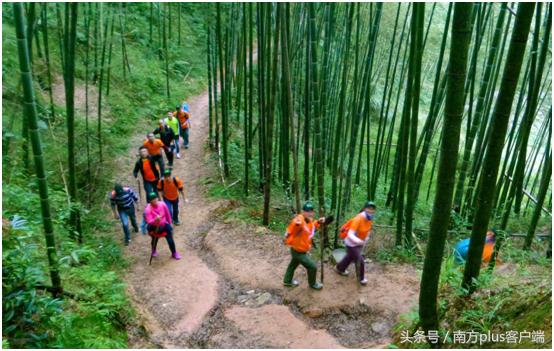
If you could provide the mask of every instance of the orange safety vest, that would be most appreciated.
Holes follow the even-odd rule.
[[[356,230],[356,235],[359,239],[364,240],[369,234],[372,228],[372,221],[367,219],[365,214],[362,212],[357,215],[349,220],[341,227],[340,232],[340,238],[344,240],[347,236],[350,229]]]
[[[305,253],[309,251],[311,247],[312,243],[312,238],[315,234],[315,231],[319,228],[319,224],[318,220],[307,222],[303,215],[299,214],[290,222],[285,235],[285,244],[289,246],[296,251],[301,253]]]

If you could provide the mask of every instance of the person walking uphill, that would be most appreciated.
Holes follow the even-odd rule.
[[[180,225],[179,218],[178,220],[179,212],[179,193],[187,204],[188,200],[185,195],[184,190],[183,183],[177,176],[171,177],[171,170],[167,169],[164,173],[164,177],[159,181],[157,186],[158,190],[162,192],[163,199],[165,203],[169,209],[173,221],[175,225]]]
[[[160,139],[164,145],[163,149],[167,158],[169,167],[173,167],[173,152],[174,142],[176,138],[176,133],[175,135],[173,131],[163,120],[159,120],[159,126],[153,132],[153,134],[160,134]]]
[[[298,281],[293,279],[294,273],[299,264],[305,267],[308,273],[308,282],[310,287],[317,290],[322,289],[323,285],[316,281],[317,268],[316,263],[307,255],[312,245],[312,239],[316,231],[325,221],[324,217],[314,221],[314,208],[311,202],[306,202],[303,206],[302,213],[293,218],[289,225],[285,234],[284,243],[291,247],[291,260],[286,271],[284,278],[284,286],[295,287],[299,285]]]
[[[155,257],[158,255],[154,245],[156,238],[161,237],[165,232],[165,237],[168,243],[173,258],[177,260],[181,258],[180,254],[177,252],[173,236],[172,219],[168,208],[164,202],[158,201],[158,197],[156,193],[153,192],[148,194],[148,199],[149,203],[145,209],[144,214],[147,224],[147,229],[152,238],[152,245],[153,249],[152,256]]]
[[[143,181],[143,187],[144,187],[147,200],[148,202],[148,194],[154,191],[157,195],[157,184],[160,177],[159,172],[155,165],[153,158],[149,154],[147,149],[144,145],[139,148],[140,157],[135,164],[133,172],[134,177],[137,178],[140,171]]]
[[[172,129],[173,132],[175,136],[174,141],[175,139],[175,150],[176,156],[179,160],[180,158],[180,149],[179,145],[180,127],[180,123],[178,117],[177,118],[180,108],[179,106],[176,107],[176,111],[177,112],[173,113],[171,111],[167,113],[167,118],[164,119],[165,124]]]
[[[365,265],[363,255],[362,255],[364,246],[370,237],[370,233],[373,223],[373,218],[375,213],[376,207],[374,203],[370,201],[364,205],[362,210],[353,218],[348,221],[342,226],[340,235],[344,240],[346,247],[346,256],[336,265],[335,269],[337,273],[343,276],[348,276],[346,269],[353,261],[356,267],[356,273],[358,280],[361,285],[366,285],[368,280],[364,278],[365,270]]]
[[[165,146],[163,142],[159,139],[155,138],[154,133],[151,132],[147,134],[147,140],[143,141],[143,146],[147,148],[149,154],[154,162],[158,163],[160,172],[163,174],[164,170],[164,162],[163,157],[161,151]]]
[[[189,149],[189,133],[191,125],[190,122],[190,116],[189,107],[188,103],[184,102],[181,108],[175,113],[179,120],[180,124],[180,135],[183,139],[183,145],[185,149]]]
[[[130,241],[129,220],[130,220],[135,233],[138,233],[138,227],[135,212],[135,203],[138,203],[138,197],[133,189],[129,187],[125,187],[115,182],[114,189],[110,192],[109,196],[111,208],[115,219],[120,219],[124,233],[124,242],[127,247]]]

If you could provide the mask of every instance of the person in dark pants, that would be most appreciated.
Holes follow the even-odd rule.
[[[174,149],[175,143],[179,144],[178,143],[177,137],[174,132],[163,120],[159,120],[159,127],[154,130],[152,134],[160,134],[160,139],[164,145],[164,152],[168,161],[168,164],[170,168],[173,166],[174,154]]]
[[[149,154],[147,149],[144,145],[139,148],[140,157],[135,164],[133,172],[134,177],[137,179],[139,171],[143,179],[143,185],[145,190],[146,198],[150,192],[155,192],[157,195],[157,184],[160,177],[159,172],[155,165],[155,162]]]
[[[131,223],[135,233],[138,233],[138,227],[135,212],[135,205],[138,201],[138,197],[133,189],[129,187],[124,187],[116,182],[114,189],[110,192],[109,196],[111,208],[115,219],[120,219],[124,233],[124,242],[127,247],[129,245],[130,239],[129,220]]]
[[[317,268],[316,263],[307,255],[312,245],[312,238],[320,225],[326,221],[324,217],[314,222],[314,207],[310,202],[306,202],[303,206],[303,211],[292,220],[287,228],[284,240],[285,244],[291,247],[291,260],[286,271],[283,282],[285,286],[291,287],[295,287],[299,285],[298,281],[293,279],[294,273],[299,264],[307,268],[309,286],[314,289],[318,290],[322,289],[323,285],[316,281]]]
[[[179,218],[179,193],[187,204],[188,200],[185,195],[184,190],[183,183],[177,176],[171,177],[171,170],[166,169],[164,173],[164,177],[158,182],[158,190],[162,193],[162,197],[167,206],[168,207],[174,223],[176,225],[180,225]]]
[[[364,206],[362,210],[353,218],[346,223],[340,230],[346,232],[344,240],[346,247],[346,256],[336,265],[335,269],[337,273],[343,276],[348,276],[346,269],[353,261],[356,267],[356,273],[358,280],[361,285],[366,285],[368,280],[364,278],[365,270],[365,266],[363,254],[363,249],[369,238],[373,223],[373,219],[376,209],[374,202],[369,201]]]
[[[144,212],[148,230],[154,241],[154,237],[161,234],[166,233],[165,237],[168,243],[173,258],[177,260],[181,259],[181,255],[177,252],[173,238],[172,219],[169,210],[164,202],[158,201],[158,195],[153,192],[148,194],[149,203],[146,207]],[[151,253],[154,257],[158,255],[155,250]]]

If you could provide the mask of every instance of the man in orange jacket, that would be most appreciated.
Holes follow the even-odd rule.
[[[323,285],[316,281],[317,267],[315,262],[307,255],[312,245],[312,238],[321,224],[325,223],[324,216],[314,221],[314,207],[311,202],[306,202],[303,206],[302,213],[295,216],[287,228],[284,240],[285,244],[291,247],[291,260],[286,271],[284,278],[284,285],[290,287],[295,287],[299,285],[298,281],[293,279],[294,273],[299,264],[305,267],[308,273],[308,282],[310,287],[317,290],[322,289]]]

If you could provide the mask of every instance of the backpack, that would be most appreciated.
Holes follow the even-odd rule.
[[[339,236],[341,239],[345,239],[347,236],[348,232],[350,229],[352,222],[354,218],[352,218],[342,225],[340,229]]]

